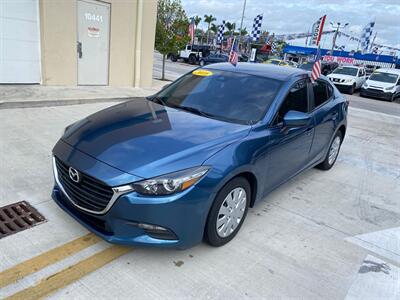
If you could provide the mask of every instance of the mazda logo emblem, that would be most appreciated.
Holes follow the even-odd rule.
[[[69,167],[69,176],[71,180],[77,183],[80,181],[80,176],[79,172],[75,169],[71,167]]]

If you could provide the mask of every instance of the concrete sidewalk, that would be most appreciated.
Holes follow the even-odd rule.
[[[38,107],[57,106],[92,103],[105,102],[117,102],[151,95],[162,88],[169,81],[164,81],[153,79],[152,88],[117,87],[101,86],[52,86],[30,85],[0,85],[0,109],[15,108]]]

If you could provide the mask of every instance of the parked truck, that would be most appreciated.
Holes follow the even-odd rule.
[[[190,64],[197,64],[202,57],[205,57],[209,55],[211,46],[207,45],[195,45],[187,44],[184,50],[179,51],[179,53],[170,53],[166,56],[172,61],[175,62],[179,59],[183,59],[186,62]]]

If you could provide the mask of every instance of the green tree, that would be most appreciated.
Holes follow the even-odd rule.
[[[208,24],[207,31],[207,44],[209,44],[209,39],[211,23],[214,21],[216,21],[216,18],[210,14],[211,15],[204,15],[204,22]],[[216,25],[214,24],[213,24],[214,26]]]
[[[190,38],[188,36],[188,28],[189,22],[180,0],[158,0],[158,5],[156,30],[155,43],[155,49],[161,53],[163,57],[162,62],[162,80],[165,80],[165,62],[167,55],[171,53],[176,54],[182,49],[183,49]]]
[[[228,30],[226,31],[229,35],[234,32],[236,26],[235,23],[226,22],[225,24],[225,28]]]

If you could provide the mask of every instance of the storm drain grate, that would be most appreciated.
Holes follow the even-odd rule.
[[[33,207],[29,203],[25,201],[14,203],[0,208],[0,239],[32,227],[42,223],[46,221],[43,215],[42,215]]]

